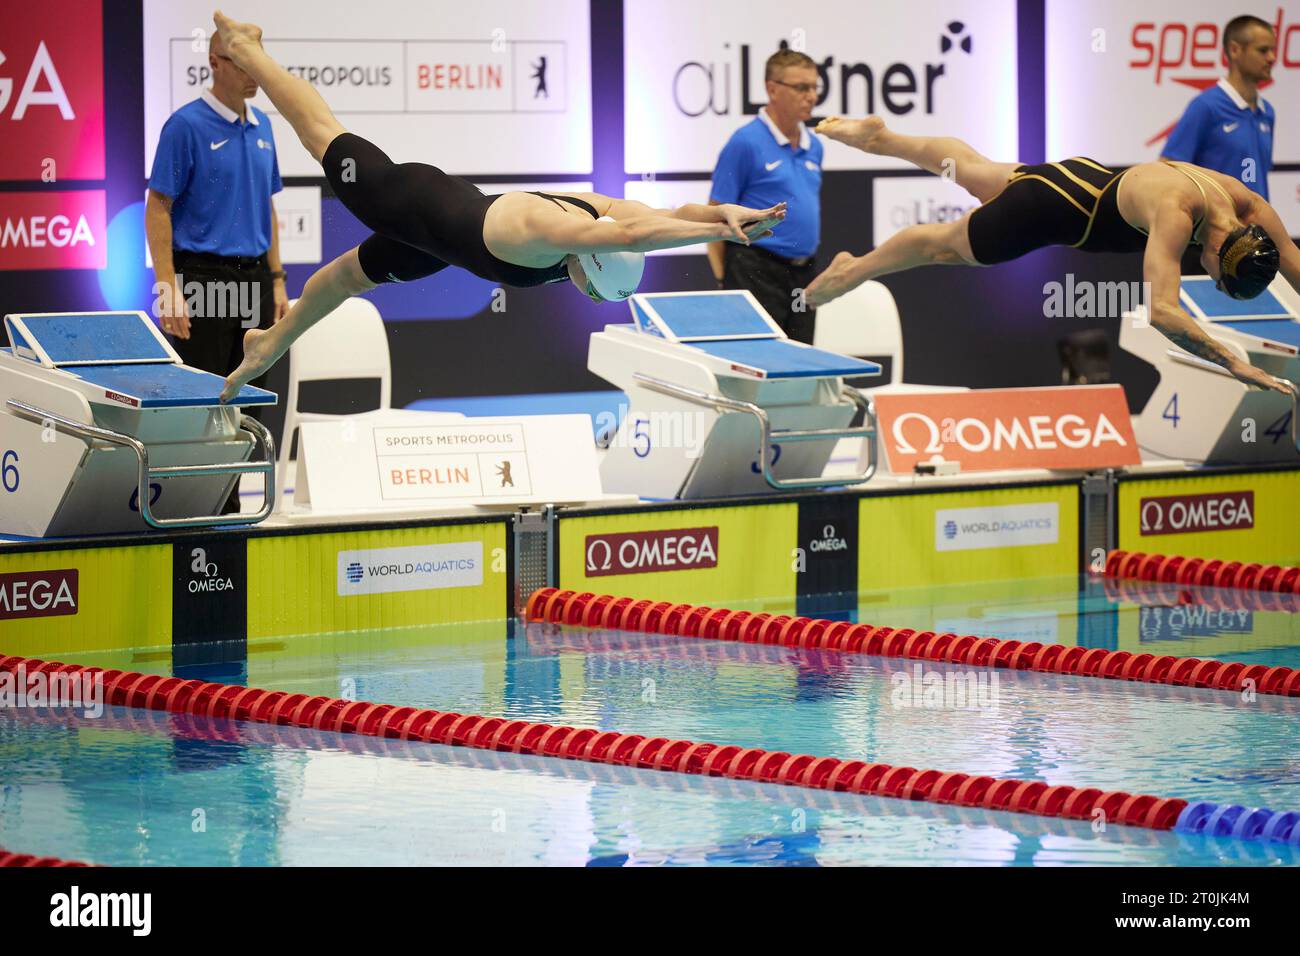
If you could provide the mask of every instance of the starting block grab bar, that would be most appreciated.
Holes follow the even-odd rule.
[[[638,372],[632,378],[648,389],[712,409],[746,413],[757,419],[760,429],[759,461],[763,478],[771,488],[781,490],[855,485],[869,481],[877,470],[877,426],[874,405],[854,388],[845,385],[840,392],[864,413],[864,425],[856,428],[787,430],[773,430],[768,412],[759,405],[679,385]],[[783,442],[853,439],[863,438],[868,444],[868,465],[862,472],[840,477],[777,478],[771,471],[773,445]]]
[[[111,430],[78,422],[11,398],[6,404],[12,411],[39,424],[52,424],[57,430],[85,440],[98,441],[129,448],[136,454],[138,465],[138,490],[139,512],[148,525],[160,529],[238,524],[255,524],[267,518],[274,509],[276,487],[274,477],[275,460],[274,439],[260,422],[247,416],[240,415],[239,427],[252,435],[264,454],[264,461],[236,463],[150,467],[148,446],[132,436]],[[208,515],[183,518],[157,518],[150,513],[150,479],[252,474],[262,473],[264,482],[264,504],[257,513],[248,515]]]
[[[1228,370],[1217,364],[1202,358],[1188,354],[1178,349],[1170,348],[1166,353],[1172,361],[1229,378],[1236,378]],[[1293,443],[1300,452],[1300,394],[1292,394],[1291,435]]]

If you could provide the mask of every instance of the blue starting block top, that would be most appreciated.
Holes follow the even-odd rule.
[[[1181,293],[1184,303],[1193,314],[1241,334],[1300,348],[1300,323],[1287,307],[1268,289],[1250,301],[1233,299],[1215,288],[1214,281],[1207,276],[1183,278]]]
[[[62,369],[93,385],[136,400],[141,408],[212,406],[220,404],[220,393],[225,384],[222,377],[190,367],[176,364],[138,365],[134,364],[66,366]],[[276,394],[246,384],[228,404],[235,406],[268,405],[276,402]]]
[[[1224,319],[1293,319],[1290,310],[1268,289],[1253,299],[1243,300],[1235,299],[1218,290],[1213,279],[1207,276],[1183,277],[1181,289],[1181,296],[1194,314],[1212,321]]]
[[[1216,324],[1226,327],[1243,334],[1300,348],[1300,322],[1289,320],[1244,320],[1216,322]]]
[[[708,355],[761,371],[766,378],[851,377],[880,375],[882,367],[878,364],[845,356],[782,339],[741,339],[717,341],[699,341],[688,343]]]
[[[690,293],[649,293],[632,295],[629,302],[637,329],[644,333],[692,347],[712,357],[740,366],[738,372],[772,379],[875,376],[881,373],[880,365],[792,342],[749,292],[742,291]]]
[[[2,350],[50,369],[56,369],[112,394],[109,399],[142,408],[218,406],[224,379],[220,376],[186,366],[150,320],[139,311],[74,314],[17,314],[4,317],[13,348]],[[275,404],[275,393],[245,385],[228,404],[246,406]]]

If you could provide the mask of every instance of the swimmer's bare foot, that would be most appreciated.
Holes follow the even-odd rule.
[[[240,56],[243,51],[261,46],[262,29],[254,24],[236,22],[218,10],[214,12],[214,22],[227,52],[236,65],[240,65]]]
[[[274,364],[279,357],[273,345],[266,340],[267,330],[249,329],[244,336],[244,350],[245,356],[239,367],[226,378],[220,399],[224,403],[235,397],[243,386],[261,375]]]
[[[826,304],[860,285],[863,280],[857,275],[859,258],[847,252],[840,252],[834,258],[830,266],[814,279],[805,291],[805,303],[814,308]]]
[[[886,129],[882,118],[873,115],[862,119],[847,119],[835,116],[822,120],[815,129],[816,133],[869,153],[876,152],[875,146],[878,138]]]

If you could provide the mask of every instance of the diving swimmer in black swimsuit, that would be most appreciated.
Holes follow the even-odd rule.
[[[766,210],[692,204],[673,210],[657,210],[636,202],[590,193],[572,195],[514,192],[487,197],[468,181],[423,163],[395,163],[376,145],[343,129],[313,86],[276,64],[261,47],[259,28],[234,22],[217,11],[214,18],[226,57],[262,88],[322,168],[339,198],[375,235],[313,274],[291,311],[269,331],[251,330],[245,335],[245,360],[227,380],[222,399],[232,398],[241,385],[267,370],[305,330],[348,298],[384,282],[418,279],[454,265],[501,285],[528,287],[568,279],[592,299],[623,299],[635,291],[645,252],[719,240],[745,242],[768,235],[785,216],[785,203]]]
[[[430,165],[417,163],[395,164],[376,145],[351,133],[341,133],[331,142],[320,162],[336,195],[353,214],[375,233],[357,247],[361,269],[372,283],[405,282],[427,277],[449,266],[461,267],[480,277],[512,287],[529,287],[570,279],[565,260],[538,269],[502,261],[488,250],[483,238],[483,223],[490,206],[501,197],[484,195],[473,183]],[[532,194],[558,203],[568,203],[588,214],[593,221],[600,218],[596,208],[581,198],[536,192]]]

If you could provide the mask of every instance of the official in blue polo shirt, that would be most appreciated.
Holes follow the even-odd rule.
[[[1259,86],[1269,80],[1276,55],[1276,38],[1273,28],[1265,21],[1255,16],[1238,16],[1224,27],[1223,46],[1230,69],[1229,75],[1193,99],[1170,135],[1161,158],[1185,161],[1235,177],[1267,200],[1268,196],[1268,174],[1272,166],[1275,113],[1273,107],[1259,95]]]
[[[765,73],[768,102],[753,121],[737,130],[725,145],[714,170],[710,203],[732,203],[763,209],[784,201],[788,203],[787,218],[771,237],[750,244],[710,243],[709,256],[714,276],[725,289],[749,289],[792,339],[812,343],[816,311],[804,305],[801,292],[817,274],[815,256],[819,242],[823,145],[805,126],[818,99],[818,73],[814,61],[804,53],[783,49],[767,59]]]
[[[267,328],[287,312],[288,304],[272,195],[282,189],[272,131],[266,115],[245,102],[257,93],[257,85],[225,55],[216,35],[208,46],[213,87],[171,115],[163,127],[150,178],[145,214],[147,239],[154,265],[157,316],[185,364],[225,377],[242,363],[244,332],[252,328]],[[225,509],[238,511],[237,487]]]

